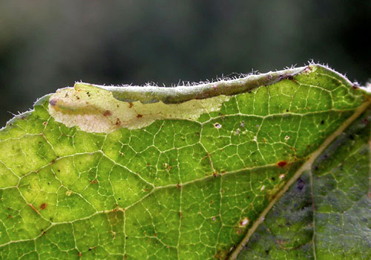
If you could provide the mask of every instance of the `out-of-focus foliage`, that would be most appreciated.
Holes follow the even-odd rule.
[[[292,64],[302,65],[310,59],[330,64],[339,71],[347,74],[351,80],[356,79],[364,83],[371,74],[369,63],[371,54],[368,41],[361,40],[370,34],[371,1],[296,1],[292,0],[278,1],[223,1],[219,0],[193,1],[150,0],[136,1],[100,1],[96,0],[82,1],[49,0],[27,1],[0,1],[0,120],[2,125],[13,116],[8,111],[15,113],[28,109],[36,98],[64,86],[71,86],[78,80],[103,84],[118,84],[127,83],[142,84],[148,81],[154,81],[160,84],[176,83],[180,80],[195,81],[223,76],[234,72],[243,73],[251,72],[251,68],[261,71],[273,70]]]

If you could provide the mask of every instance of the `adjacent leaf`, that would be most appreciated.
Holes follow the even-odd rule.
[[[48,259],[56,256],[60,259],[84,258],[89,259],[142,259],[147,258],[170,259],[203,259],[237,257],[241,250],[240,258],[309,258],[324,259],[344,257],[355,258],[369,258],[371,241],[369,181],[370,173],[370,112],[366,112],[370,103],[368,90],[354,85],[337,73],[319,65],[311,65],[307,67],[194,86],[176,88],[138,87],[113,88],[77,83],[74,88],[61,89],[55,94],[46,96],[37,102],[34,110],[13,118],[0,133],[0,258]]]
[[[304,173],[272,209],[268,214],[261,226],[256,231],[238,259],[250,259],[254,258],[269,259],[278,259],[282,258],[291,259],[371,259],[370,229],[371,225],[370,174],[370,130],[371,110],[369,109],[361,116],[320,155],[309,171]]]

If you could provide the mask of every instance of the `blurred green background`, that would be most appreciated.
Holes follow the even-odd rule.
[[[180,80],[197,81],[254,71],[265,72],[293,65],[302,66],[312,59],[317,62],[328,64],[339,72],[346,73],[350,80],[357,80],[363,85],[371,76],[371,51],[369,37],[371,33],[371,1],[313,1],[284,0],[250,1],[192,0],[188,1],[160,0],[113,1],[83,0],[35,0],[31,1],[1,0],[0,5],[0,117],[1,126],[15,114],[28,110],[37,98],[64,86],[71,86],[78,81],[100,84],[144,84],[150,81],[160,85],[177,84]]]

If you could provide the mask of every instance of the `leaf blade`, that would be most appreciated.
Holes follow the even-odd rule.
[[[284,73],[275,77],[271,83],[228,97],[215,112],[204,110],[200,116],[187,118],[158,118],[140,129],[117,128],[113,133],[91,133],[82,131],[77,127],[67,127],[55,121],[48,113],[50,107],[57,106],[54,101],[48,104],[49,95],[35,105],[35,111],[9,123],[0,133],[0,145],[3,150],[13,149],[13,156],[0,155],[0,161],[14,175],[19,177],[19,182],[14,187],[14,180],[6,179],[2,173],[5,188],[0,188],[2,213],[14,207],[12,218],[30,221],[22,223],[17,230],[3,214],[0,219],[3,226],[0,232],[21,233],[25,237],[11,238],[7,235],[1,235],[4,240],[0,247],[0,254],[5,257],[9,252],[16,253],[20,244],[28,245],[28,254],[57,252],[60,241],[48,245],[48,241],[59,241],[60,232],[66,239],[65,256],[83,256],[88,258],[111,257],[197,258],[226,257],[251,229],[259,224],[259,218],[268,211],[283,193],[302,174],[297,170],[312,164],[307,160],[314,160],[313,152],[320,151],[349,124],[369,105],[366,90],[354,89],[351,83],[336,73],[321,66],[311,65],[295,75]],[[35,158],[28,161],[21,143],[24,138],[31,138],[33,147],[30,155]],[[102,112],[103,117],[110,116],[103,107],[91,108],[73,114]],[[16,208],[8,198],[17,194],[20,205]],[[29,217],[24,216],[22,205],[27,205]],[[31,222],[37,220],[40,224],[32,227]],[[147,115],[142,115],[134,120],[142,120]],[[51,147],[52,151],[48,152],[44,147]],[[30,166],[26,172],[24,164]]]

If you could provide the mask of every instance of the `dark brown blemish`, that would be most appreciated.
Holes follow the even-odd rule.
[[[133,103],[131,102],[129,102],[129,108],[132,108],[133,107]]]
[[[277,164],[278,167],[282,168],[286,166],[287,164],[287,162],[285,161],[279,161]]]
[[[107,110],[103,113],[103,116],[111,116],[112,115],[111,111]]]
[[[144,117],[142,116],[144,115],[139,114],[135,117],[140,118]]]
[[[118,126],[122,125],[121,124],[121,122],[119,118],[117,118],[115,125]]]
[[[323,125],[325,123],[324,120],[321,120],[320,124]]]
[[[95,179],[89,182],[92,184],[95,184],[99,182],[97,181],[99,180]]]
[[[43,210],[47,208],[47,203],[44,203],[40,205],[40,209]]]

